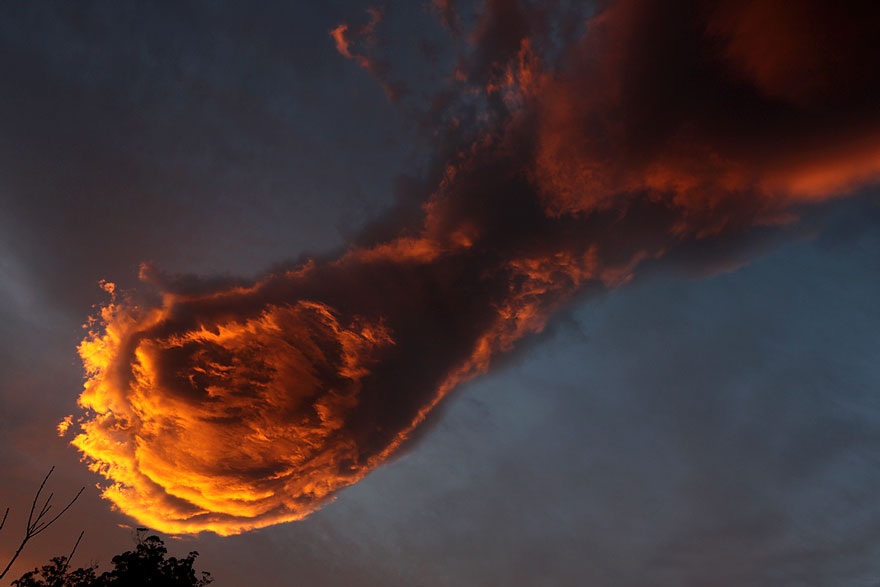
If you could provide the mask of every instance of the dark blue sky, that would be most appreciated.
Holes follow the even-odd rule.
[[[214,573],[218,585],[755,585],[873,585],[880,548],[880,404],[876,395],[880,373],[880,198],[871,187],[808,215],[805,229],[760,248],[739,268],[699,277],[662,270],[571,308],[513,362],[458,389],[417,444],[304,521],[228,538],[205,535],[168,541],[172,550],[202,552],[198,566]],[[49,466],[58,466],[51,485],[61,497],[85,484],[87,492],[65,518],[31,545],[12,575],[67,551],[81,528],[86,532],[75,563],[95,560],[105,569],[112,555],[130,547],[131,519],[110,510],[76,451],[54,433],[57,421],[74,410],[83,372],[75,351],[103,278],[131,288],[143,260],[172,272],[253,277],[284,261],[339,249],[391,204],[407,177],[424,175],[432,141],[413,120],[412,109],[444,74],[443,31],[423,6],[388,6],[383,53],[417,47],[421,38],[440,47],[434,75],[412,53],[401,53],[395,73],[414,88],[402,102],[393,105],[369,73],[338,54],[328,33],[341,22],[367,21],[362,2],[240,4],[208,2],[154,4],[32,2],[0,6],[0,380],[0,506],[11,506],[10,523],[0,534],[0,553],[15,541],[33,490]]]

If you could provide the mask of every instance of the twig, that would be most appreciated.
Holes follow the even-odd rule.
[[[47,481],[54,470],[54,465],[44,478],[34,497],[28,517],[25,534],[17,549],[0,575],[0,580],[4,577],[29,541],[52,525],[56,521],[73,505],[86,488],[82,487],[68,504],[57,514],[48,520],[44,520],[52,507],[50,503],[55,493],[50,493],[34,519],[34,514],[41,494]],[[0,525],[1,530],[5,522],[9,510],[8,507]],[[76,544],[80,543],[78,539]]]
[[[84,529],[80,534],[75,543],[70,553],[66,559],[65,566],[65,572],[70,567],[70,563],[73,556],[84,534]]]

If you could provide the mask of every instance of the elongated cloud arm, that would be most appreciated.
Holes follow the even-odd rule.
[[[684,2],[687,11],[663,11],[661,3],[622,1],[609,4],[588,21],[585,34],[549,65],[546,48],[550,36],[518,2],[489,2],[473,38],[480,65],[469,70],[462,92],[480,92],[493,110],[486,123],[461,133],[417,222],[399,228],[388,238],[360,241],[339,258],[312,261],[253,283],[185,293],[158,279],[162,303],[150,304],[115,290],[79,349],[87,374],[75,444],[93,468],[110,481],[103,494],[122,511],[161,531],[235,533],[305,517],[388,460],[412,439],[434,407],[461,383],[487,371],[528,336],[540,332],[555,313],[579,297],[620,287],[656,260],[713,242],[723,244],[759,229],[794,223],[803,207],[849,194],[880,179],[880,82],[866,73],[880,65],[876,52],[864,50],[865,65],[825,66],[802,39],[819,31],[834,54],[856,54],[874,32],[861,11],[856,21],[823,2],[797,3],[806,21],[776,28],[783,38],[776,55],[754,2]],[[333,32],[340,53],[351,52],[344,27]],[[811,79],[785,86],[770,70]]]

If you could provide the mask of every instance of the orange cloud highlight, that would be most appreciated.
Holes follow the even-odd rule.
[[[170,295],[163,308],[145,312],[117,301],[102,309],[102,331],[95,331],[78,347],[89,377],[79,403],[93,414],[72,443],[91,459],[93,469],[115,480],[103,493],[122,510],[150,526],[168,532],[213,531],[226,534],[304,517],[332,492],[359,479],[367,471],[357,464],[357,446],[341,431],[348,413],[357,406],[361,378],[368,374],[375,351],[394,343],[382,325],[354,318],[343,324],[326,304],[302,301],[287,305],[268,305],[249,317],[227,317],[159,334],[177,303]]]
[[[389,80],[388,75],[389,67],[387,62],[366,55],[368,50],[374,48],[377,42],[375,34],[377,26],[381,23],[384,12],[382,8],[370,8],[366,10],[370,16],[370,20],[364,25],[356,27],[343,23],[332,29],[329,33],[339,54],[354,61],[361,67],[370,73],[379,81],[389,100],[395,101],[401,97],[404,91],[402,86]]]

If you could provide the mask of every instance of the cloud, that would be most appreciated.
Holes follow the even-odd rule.
[[[872,35],[865,7],[845,15],[821,1],[787,6],[775,2],[779,26],[774,26],[765,3],[731,1],[718,3],[688,2],[675,12],[626,0],[613,4],[589,23],[589,31],[574,50],[570,71],[547,77],[539,91],[537,152],[534,170],[546,209],[555,214],[583,214],[620,204],[621,200],[642,194],[665,200],[681,213],[679,230],[704,234],[721,231],[725,225],[743,226],[784,221],[791,205],[845,195],[879,176],[878,111],[865,96],[877,96],[877,81],[867,72],[879,61],[876,50],[867,50]],[[844,56],[858,65],[832,67],[829,55]]]
[[[369,231],[338,258],[318,258],[275,272],[256,282],[176,279],[149,269],[142,273],[159,291],[160,302],[148,293],[114,292],[79,349],[88,373],[76,444],[94,469],[112,481],[103,494],[120,509],[156,529],[177,533],[208,531],[230,534],[304,517],[398,453],[422,429],[432,410],[461,383],[490,370],[577,298],[623,286],[658,259],[693,258],[706,271],[730,265],[730,246],[748,239],[795,223],[803,207],[847,194],[877,179],[879,138],[875,108],[879,84],[868,74],[878,63],[873,51],[858,55],[870,64],[845,68],[817,67],[801,38],[827,21],[818,17],[801,28],[780,24],[780,57],[765,40],[764,20],[751,2],[686,2],[673,12],[658,4],[624,0],[606,5],[590,19],[581,38],[556,50],[555,12],[508,2],[489,2],[473,33],[473,63],[457,104],[472,102],[474,112],[439,145],[435,179],[419,215],[394,211],[388,218],[408,220]],[[824,49],[831,54],[855,54],[873,34],[864,13],[834,13]],[[342,55],[362,62],[352,44],[370,39],[381,15],[356,31],[343,24],[331,33]],[[754,69],[755,46],[773,63],[785,63],[786,84]],[[830,4],[808,1],[807,14],[824,15]]]
[[[458,34],[460,24],[459,22],[460,18],[456,12],[455,5],[455,0],[432,0],[431,5],[432,9],[440,20],[444,27],[448,28],[452,32]]]
[[[366,52],[377,44],[376,29],[383,19],[385,9],[379,8],[369,8],[367,11],[371,18],[365,25],[355,26],[345,23],[340,24],[331,30],[329,34],[334,41],[336,48],[340,55],[353,60],[372,75],[379,81],[389,100],[396,101],[405,93],[405,88],[400,84],[389,80],[389,64],[385,61],[368,56]]]

